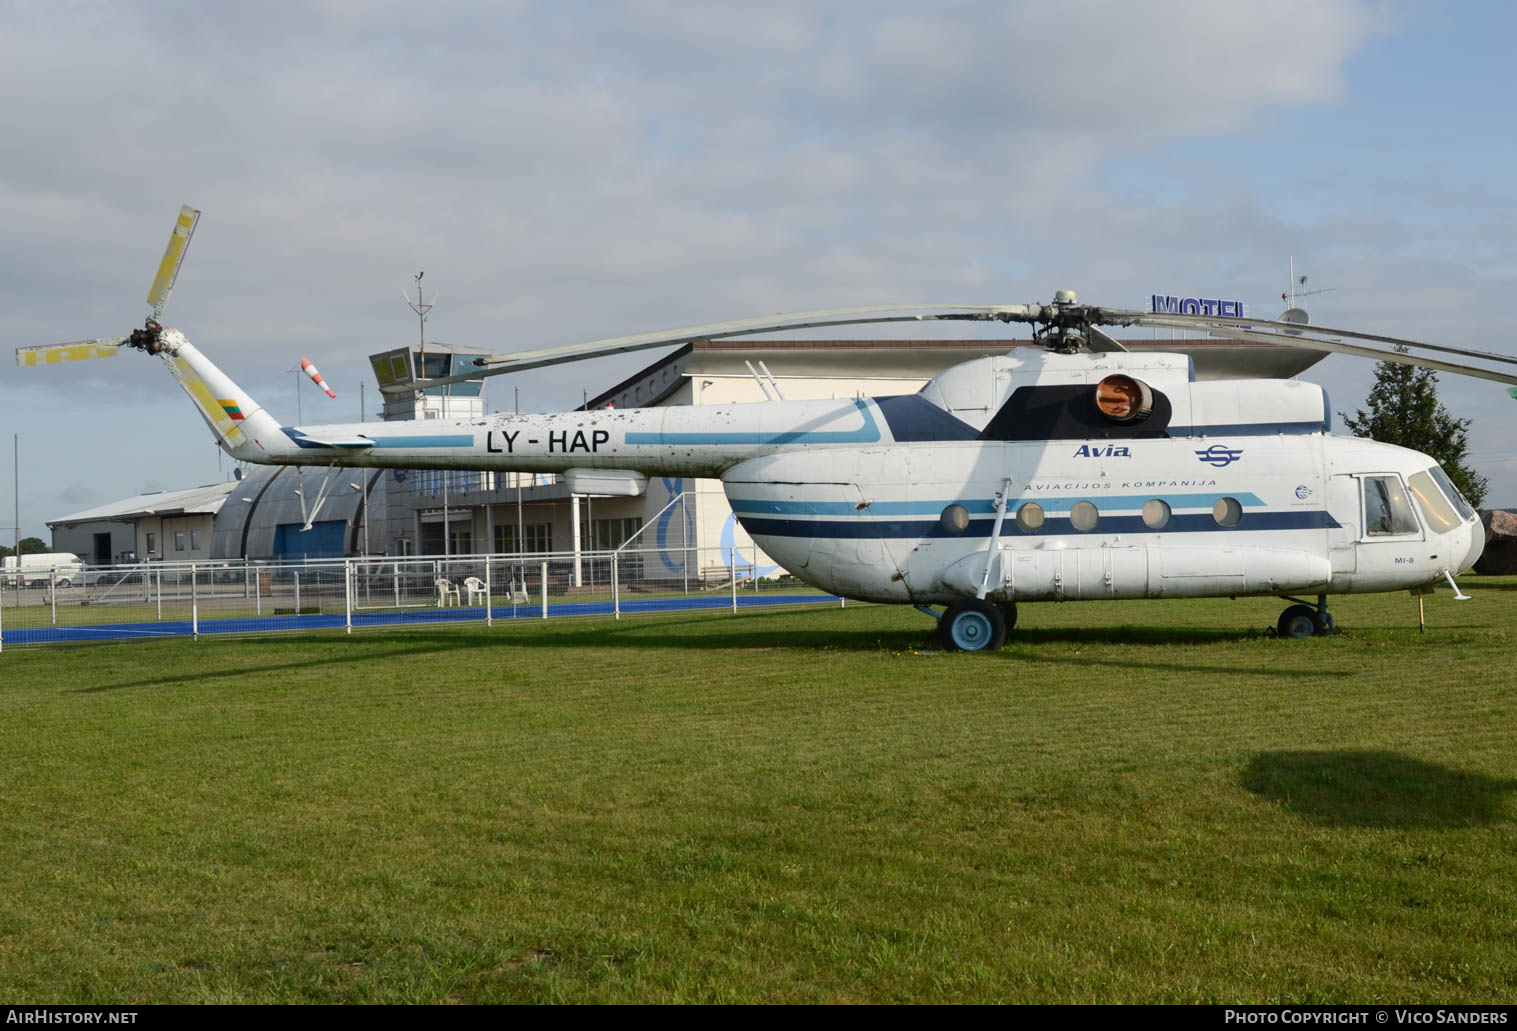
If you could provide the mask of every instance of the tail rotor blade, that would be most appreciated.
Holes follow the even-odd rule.
[[[29,367],[101,358],[114,357],[127,338],[108,338],[17,348],[16,355],[18,366]]]
[[[167,303],[192,235],[201,212],[186,205],[182,207],[146,302],[153,307],[153,319],[159,320]]]

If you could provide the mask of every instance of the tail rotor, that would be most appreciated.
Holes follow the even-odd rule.
[[[112,357],[124,346],[157,356],[165,352],[164,331],[160,322],[200,215],[198,210],[186,205],[181,209],[146,301],[152,308],[152,313],[142,328],[133,330],[127,337],[105,338],[18,348],[16,352],[17,363],[22,368]]]

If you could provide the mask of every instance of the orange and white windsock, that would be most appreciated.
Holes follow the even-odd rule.
[[[336,395],[326,383],[314,364],[308,358],[302,358],[300,366],[307,376],[331,398],[335,399]]]

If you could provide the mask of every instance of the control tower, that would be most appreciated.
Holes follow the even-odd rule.
[[[418,378],[433,379],[475,370],[474,359],[491,355],[487,350],[429,342],[424,350],[418,345],[370,354],[370,362],[381,388],[413,384]],[[472,380],[424,389],[416,388],[400,393],[382,393],[381,418],[385,421],[415,419],[475,419],[483,417],[483,380]]]

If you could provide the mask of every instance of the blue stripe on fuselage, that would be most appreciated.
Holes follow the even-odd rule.
[[[856,515],[860,516],[927,515],[935,517],[949,504],[959,504],[972,514],[994,514],[994,502],[989,498],[906,501],[875,501],[861,509],[858,503],[843,501],[781,501],[735,498],[729,498],[730,507],[740,515]],[[1163,500],[1173,509],[1210,508],[1223,497],[1233,497],[1245,506],[1264,506],[1264,501],[1251,492],[1228,494],[1217,493],[1162,495],[1087,495],[1075,493],[1062,497],[1043,496],[1015,498],[1008,503],[1009,512],[1026,502],[1035,502],[1048,511],[1067,511],[1080,501],[1090,501],[1104,508],[1140,508],[1151,500]]]
[[[450,447],[472,447],[474,443],[473,434],[454,434],[450,435],[380,436],[367,436],[375,448],[427,448]],[[302,431],[294,427],[281,427],[281,431],[297,446],[304,449],[329,449],[368,446],[342,443],[330,443],[311,439]]]
[[[385,448],[423,448],[446,447],[472,447],[475,441],[472,434],[408,436],[384,437],[376,436],[372,437],[376,447]]]
[[[1037,533],[1024,533],[1012,519],[1002,524],[1002,539],[1055,536],[1150,535],[1164,533],[1237,532],[1336,528],[1339,524],[1324,510],[1276,512],[1247,512],[1235,527],[1221,527],[1209,513],[1174,514],[1167,525],[1159,529],[1150,528],[1140,516],[1103,516],[1091,531],[1077,531],[1068,517],[1049,517]],[[993,530],[993,519],[973,519],[963,533],[949,533],[938,520],[891,520],[887,519],[815,520],[772,518],[739,515],[739,520],[750,535],[756,537],[912,539],[937,538],[987,538]]]

